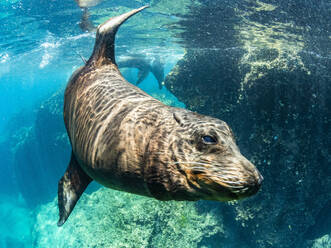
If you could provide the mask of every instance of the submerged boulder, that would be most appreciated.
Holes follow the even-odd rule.
[[[331,233],[329,234],[327,234],[317,239],[313,242],[312,248],[324,248],[331,247]]]

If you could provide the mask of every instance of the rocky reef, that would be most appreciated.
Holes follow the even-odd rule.
[[[315,240],[312,246],[312,248],[322,248],[331,247],[331,237],[330,237],[331,235],[326,235],[322,236],[322,237]]]
[[[330,76],[331,66],[325,32],[330,31],[330,25],[325,22],[326,12],[316,13],[307,6],[299,6],[294,0],[287,4],[280,2],[245,1],[241,6],[234,0],[234,6],[214,1],[202,1],[201,5],[193,9],[181,23],[182,33],[181,38],[186,50],[184,57],[175,67],[165,80],[166,87],[191,110],[217,117],[226,121],[233,129],[242,152],[257,166],[265,178],[261,192],[253,198],[224,206],[219,205],[219,215],[226,219],[225,228],[241,244],[233,243],[233,247],[311,247],[313,240],[330,232],[331,217],[326,209],[330,209],[331,191],[331,174],[330,160],[331,86]],[[293,8],[301,14],[301,19],[292,12]]]
[[[57,202],[56,200],[40,208],[37,214],[33,237],[33,247],[49,247],[50,245],[54,247],[110,247],[114,248],[149,247],[181,247],[185,248],[204,247],[203,243],[208,243],[210,239],[218,239],[225,235],[221,219],[216,216],[215,212],[211,210],[202,212],[198,211],[193,202],[163,202],[149,198],[103,188],[89,195],[84,193],[64,227],[59,228],[56,224],[58,216]]]

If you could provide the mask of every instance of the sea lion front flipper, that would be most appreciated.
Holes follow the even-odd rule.
[[[137,85],[141,83],[141,82],[145,80],[149,73],[149,71],[147,70],[139,70],[138,75],[138,79],[135,84]]]
[[[69,216],[75,206],[81,195],[92,180],[81,168],[76,159],[74,154],[72,152],[70,162],[66,171],[64,175],[59,182],[58,187],[58,198],[59,216],[59,220],[57,224],[58,226],[62,226],[65,222]]]

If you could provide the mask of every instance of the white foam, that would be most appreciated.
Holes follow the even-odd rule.
[[[5,53],[1,54],[0,52],[0,63],[4,63],[8,61],[10,57],[9,57],[8,53]]]
[[[93,37],[94,39],[95,35],[94,33],[84,33],[79,35],[68,37],[67,36],[66,40],[78,40],[82,38],[89,37]]]
[[[48,65],[51,60],[51,59],[54,57],[49,54],[49,53],[45,53],[42,57],[42,60],[39,66],[40,69],[41,67],[41,69]]]
[[[43,43],[39,46],[46,49],[49,48],[58,48],[60,46],[60,42],[51,43],[49,42],[45,42]]]
[[[9,57],[8,53],[0,53],[0,77],[4,75],[5,74],[9,73],[10,69],[10,63],[9,65],[10,55]]]
[[[54,40],[53,36],[51,34],[45,39],[48,41],[43,42],[40,46],[41,50],[44,50],[41,61],[39,65],[39,69],[40,67],[41,69],[47,66],[53,58],[56,53],[56,49],[60,47],[61,43],[60,41],[53,42],[49,40]]]

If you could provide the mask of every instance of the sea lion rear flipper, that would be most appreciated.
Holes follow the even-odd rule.
[[[81,195],[92,180],[81,168],[76,159],[74,154],[72,152],[70,162],[66,171],[64,175],[59,182],[58,187],[58,200],[59,214],[60,218],[57,224],[58,226],[62,226],[65,222],[69,216],[76,204]]]
[[[141,82],[145,80],[149,73],[149,71],[147,70],[139,70],[138,75],[138,80],[136,81],[136,85],[140,84]]]
[[[152,64],[151,69],[151,71],[156,79],[157,79],[159,85],[159,89],[162,89],[163,85],[164,77],[164,63],[162,63],[159,57],[157,57]]]

